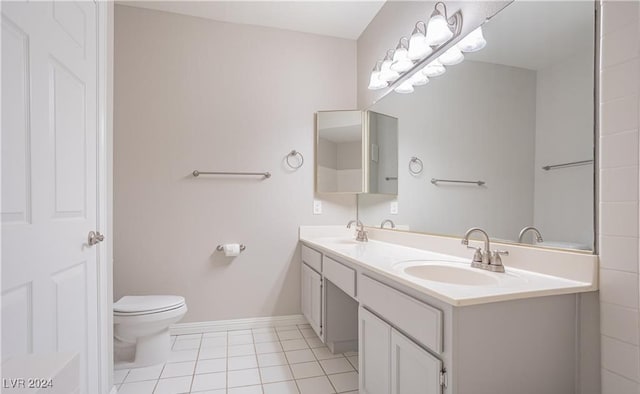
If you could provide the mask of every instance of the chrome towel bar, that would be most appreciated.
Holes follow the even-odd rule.
[[[194,177],[198,177],[200,175],[221,175],[242,176],[262,176],[266,179],[271,177],[271,174],[268,172],[207,172],[196,170],[195,169],[192,173]]]
[[[554,169],[558,169],[586,165],[591,164],[595,161],[592,159],[588,160],[585,160],[566,163],[551,165],[543,166],[542,168],[543,170],[548,171]]]
[[[486,182],[481,180],[475,181],[455,180],[444,179],[440,179],[432,178],[431,181],[432,184],[436,185],[439,183],[452,183],[471,184],[475,184],[479,186],[485,185]]]

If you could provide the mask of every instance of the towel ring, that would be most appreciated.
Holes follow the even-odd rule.
[[[302,167],[304,163],[304,157],[299,151],[293,150],[286,156],[286,162],[289,167],[293,169],[298,169]],[[299,157],[299,161],[298,161],[297,165],[292,164],[289,160],[293,157]]]
[[[412,157],[409,162],[408,169],[409,167],[409,172],[413,175],[419,175],[423,170],[423,163],[420,159],[416,157]]]

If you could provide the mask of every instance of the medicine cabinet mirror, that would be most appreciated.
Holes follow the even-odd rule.
[[[319,111],[316,115],[316,193],[348,193],[353,194],[370,193],[396,195],[398,184],[398,122],[397,118],[373,111]]]

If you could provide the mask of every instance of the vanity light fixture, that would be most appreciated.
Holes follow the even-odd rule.
[[[400,93],[410,93],[414,91],[413,87],[427,84],[430,78],[440,76],[446,72],[445,66],[457,65],[464,60],[464,52],[473,52],[481,49],[486,45],[481,26],[474,30],[438,57],[433,57],[433,52],[438,50],[460,36],[463,22],[462,12],[458,10],[449,17],[445,3],[437,1],[428,22],[418,21],[415,25],[410,38],[403,37],[399,40],[396,50],[388,50],[383,61],[377,63],[372,71],[368,88],[372,90],[382,89],[391,85],[397,85],[393,91]],[[405,74],[417,68],[416,64],[427,65],[410,76]]]
[[[446,69],[438,59],[436,59],[423,68],[421,71],[424,75],[430,78],[435,77],[437,77],[443,75],[446,71]]]
[[[371,74],[370,80],[369,84],[368,89],[372,90],[376,90],[384,88],[388,86],[388,82],[380,78],[381,74],[381,65],[382,61],[378,61]]]
[[[433,46],[438,46],[446,42],[452,38],[454,34],[451,28],[452,27],[448,21],[446,7],[442,1],[435,4],[435,8],[431,15],[430,19],[427,25],[426,34],[426,40],[428,45]],[[438,9],[438,6],[442,6],[443,12]]]
[[[455,65],[461,63],[464,59],[464,55],[457,46],[453,46],[441,55],[438,59],[439,62],[444,65],[449,66]]]
[[[395,92],[405,94],[412,93],[414,92],[414,88],[412,84],[410,79],[407,79],[394,89]]]
[[[425,58],[433,52],[426,39],[426,24],[419,20],[416,24],[409,41],[408,58],[412,60],[419,60]]]
[[[464,37],[461,41],[457,43],[457,47],[463,52],[474,52],[483,49],[486,45],[486,41],[483,35],[482,25],[474,30],[468,35]]]
[[[386,55],[381,65],[381,69],[378,77],[384,81],[393,81],[397,79],[400,75],[397,71],[390,69],[393,61],[393,50],[389,50]]]
[[[393,58],[393,62],[390,67],[393,71],[401,72],[405,72],[409,70],[414,66],[413,61],[409,59],[407,45],[403,44],[409,40],[405,37],[402,37],[399,41],[397,46],[394,52]]]

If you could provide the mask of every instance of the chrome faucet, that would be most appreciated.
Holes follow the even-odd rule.
[[[543,239],[539,230],[536,228],[532,226],[529,226],[525,227],[520,231],[518,241],[519,243],[523,243],[523,239],[525,234],[529,231],[533,231],[536,237],[536,242],[539,243],[543,242]]]
[[[355,223],[357,228],[356,231],[356,241],[363,242],[367,242],[368,240],[367,232],[364,230],[364,226],[362,222],[359,220],[352,220],[347,223],[347,228],[351,228],[351,226]]]
[[[386,223],[390,224],[391,228],[394,229],[396,227],[393,221],[389,219],[386,219],[381,222],[380,228],[383,229]]]
[[[461,242],[464,245],[471,249],[475,249],[475,252],[471,263],[471,267],[483,269],[495,272],[505,272],[505,270],[501,260],[501,255],[509,255],[508,251],[503,251],[499,250],[491,251],[490,246],[490,241],[487,232],[480,228],[474,227],[467,230]],[[468,246],[470,234],[477,232],[482,234],[484,238],[484,249]]]

